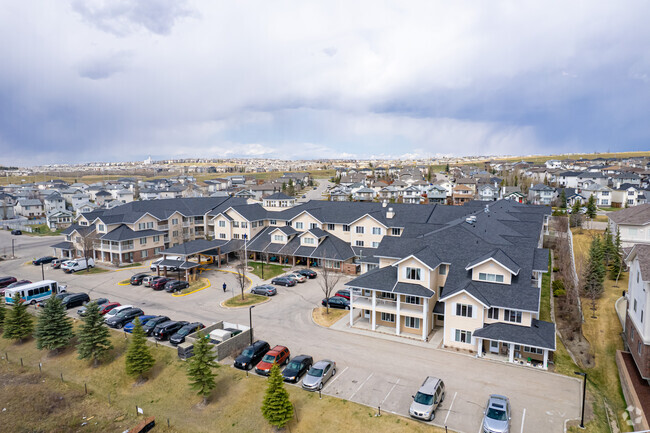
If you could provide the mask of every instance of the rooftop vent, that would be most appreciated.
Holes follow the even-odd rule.
[[[477,218],[473,215],[474,216],[467,217],[465,221],[470,224],[471,224],[475,223]]]
[[[390,207],[387,212],[386,214],[386,218],[388,219],[392,219],[394,217],[395,213],[392,207]]]

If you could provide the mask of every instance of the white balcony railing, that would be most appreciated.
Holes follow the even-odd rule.
[[[160,225],[159,223],[158,228],[158,230],[162,231],[166,231],[169,230],[169,225]]]

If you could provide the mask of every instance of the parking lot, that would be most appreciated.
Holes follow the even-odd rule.
[[[479,431],[483,409],[489,394],[496,393],[508,396],[512,404],[512,432],[564,432],[564,420],[579,418],[582,387],[577,379],[495,361],[479,360],[464,354],[411,344],[406,340],[401,342],[319,327],[311,321],[311,310],[320,303],[323,296],[317,279],[291,287],[278,287],[278,294],[269,302],[257,305],[252,312],[255,338],[266,340],[272,345],[280,344],[289,347],[292,357],[309,353],[315,360],[327,358],[337,362],[337,373],[323,389],[323,393],[406,416],[412,397],[428,374],[443,379],[446,385],[446,397],[432,423],[460,432],[471,433]],[[212,271],[203,274],[212,281],[212,287],[187,296],[175,297],[168,293],[141,286],[118,286],[118,282],[148,268],[113,271],[92,275],[74,274],[70,275],[45,267],[45,277],[67,285],[70,292],[88,292],[92,298],[101,297],[142,308],[146,314],[164,314],[175,320],[200,321],[207,325],[220,320],[249,325],[249,309],[224,309],[220,303],[239,291],[234,274]],[[49,246],[61,238],[29,238],[23,235],[17,242],[19,259],[0,262],[0,275],[11,275],[36,281],[40,280],[41,268],[24,263],[28,260],[53,253]],[[6,247],[9,234],[0,231],[0,246]],[[227,283],[228,293],[223,293],[222,283]]]

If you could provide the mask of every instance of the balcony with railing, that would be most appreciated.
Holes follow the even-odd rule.
[[[382,312],[396,314],[397,312],[397,301],[390,298],[376,297],[374,310],[377,312]],[[368,310],[372,310],[372,297],[358,294],[359,293],[351,292],[350,304],[351,308],[355,308]],[[424,308],[423,304],[413,304],[402,301],[400,303],[400,315],[422,318]]]
[[[167,224],[158,224],[158,230],[161,231],[168,231],[169,229],[169,225]]]

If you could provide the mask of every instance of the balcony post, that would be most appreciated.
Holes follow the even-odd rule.
[[[396,335],[400,336],[401,330],[401,318],[400,314],[401,300],[400,302],[401,295],[397,294],[396,309]]]
[[[376,291],[372,290],[372,310],[371,323],[371,327],[372,331],[376,331]]]
[[[425,343],[428,339],[428,307],[428,299],[424,299],[423,307],[423,311],[422,332],[422,338]]]

